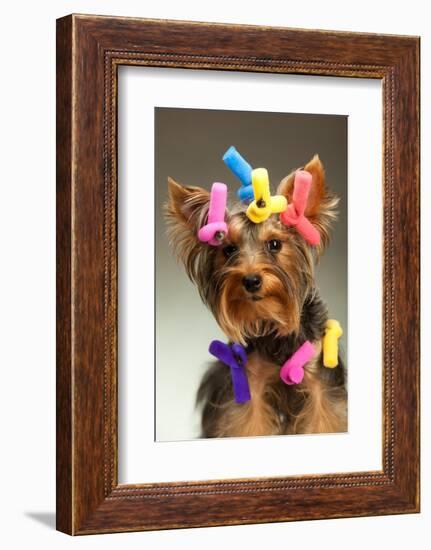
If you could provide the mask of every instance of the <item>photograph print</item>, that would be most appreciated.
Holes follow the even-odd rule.
[[[347,116],[157,107],[155,113],[156,340],[156,441],[208,438],[337,433],[347,431],[347,123]]]

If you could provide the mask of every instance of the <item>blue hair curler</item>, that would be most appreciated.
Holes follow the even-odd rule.
[[[252,173],[252,168],[248,162],[241,156],[234,146],[230,146],[223,156],[223,161],[241,182],[242,186],[238,189],[237,194],[241,201],[248,202],[254,200],[254,196],[251,173]]]

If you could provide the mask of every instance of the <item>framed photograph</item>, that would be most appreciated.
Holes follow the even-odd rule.
[[[126,18],[72,15],[57,20],[57,529],[71,535],[419,512],[419,37]]]

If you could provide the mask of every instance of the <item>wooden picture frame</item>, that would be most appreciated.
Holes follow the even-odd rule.
[[[71,15],[57,20],[57,529],[69,534],[82,534],[405,513],[419,512],[419,38],[415,37],[157,20]],[[381,79],[383,87],[383,202],[383,412],[382,471],[199,482],[118,485],[117,466],[117,246],[116,235],[117,161],[117,70],[120,65],[206,69]]]

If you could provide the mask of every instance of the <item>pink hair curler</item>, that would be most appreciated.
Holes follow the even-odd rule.
[[[298,349],[283,365],[280,370],[280,377],[285,384],[292,385],[301,383],[304,376],[304,365],[311,360],[315,353],[315,349],[312,343],[306,340]]]
[[[205,242],[213,246],[219,246],[227,236],[228,228],[225,219],[225,215],[227,199],[227,186],[223,183],[215,182],[212,186],[210,197],[210,199],[207,224],[200,228],[198,233],[198,237],[201,242]]]
[[[312,176],[309,172],[302,170],[298,170],[295,175],[293,196],[292,203],[290,203],[285,211],[280,214],[280,218],[283,224],[295,227],[297,231],[301,234],[306,241],[312,245],[318,245],[320,242],[320,235],[318,231],[305,216],[304,214],[312,182]]]

